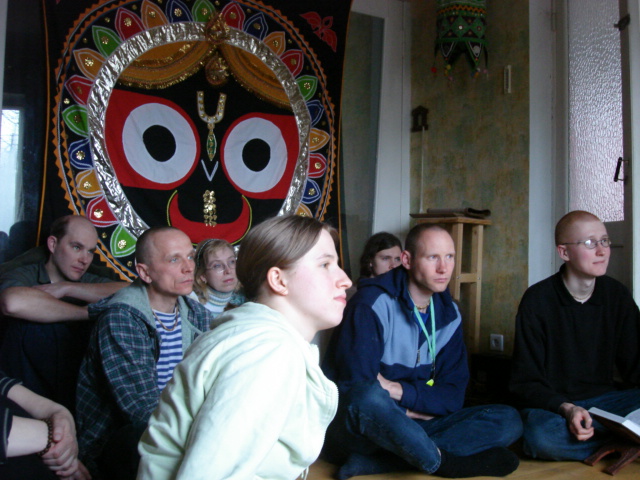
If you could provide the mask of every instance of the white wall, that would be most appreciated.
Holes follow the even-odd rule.
[[[411,98],[410,59],[410,3],[397,0],[354,0],[352,10],[361,13],[382,18],[384,22],[384,39],[382,69],[381,93],[375,201],[372,232],[387,231],[396,235],[400,238],[404,238],[408,230],[410,221],[410,102]]]
[[[631,22],[628,28],[630,51],[629,61],[630,65],[631,123],[631,183],[635,186],[632,190],[632,220],[633,224],[632,239],[633,250],[632,259],[632,277],[634,298],[640,299],[640,246],[637,241],[640,237],[640,0],[629,0],[628,6]]]
[[[558,196],[556,176],[556,151],[555,134],[557,126],[555,121],[557,117],[554,107],[556,98],[549,92],[555,92],[556,79],[554,72],[556,45],[554,40],[555,16],[552,12],[554,0],[530,0],[530,152],[529,211],[529,226],[528,281],[530,285],[551,275],[555,270],[555,252],[553,248],[553,234],[558,207]]]
[[[7,16],[8,0],[0,0],[0,113],[2,109],[3,96],[1,92],[3,92],[4,66],[5,60],[6,31],[7,21]],[[1,122],[1,115],[0,120]]]

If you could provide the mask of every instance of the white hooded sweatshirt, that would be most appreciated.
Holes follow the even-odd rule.
[[[138,480],[199,479],[274,479],[292,480],[300,476],[319,455],[327,427],[335,415],[338,402],[337,387],[325,377],[319,366],[318,348],[303,338],[280,313],[266,306],[249,302],[217,319],[225,323],[199,337],[176,368],[172,379],[162,393],[160,402],[139,445],[141,458]]]

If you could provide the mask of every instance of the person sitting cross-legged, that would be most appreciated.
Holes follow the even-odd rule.
[[[448,232],[439,226],[419,224],[409,232],[402,256],[402,266],[374,278],[362,280],[356,293],[348,303],[343,321],[333,334],[322,368],[329,378],[337,382],[340,392],[339,410],[328,430],[324,451],[327,461],[341,465],[336,478],[344,479],[360,475],[412,469],[444,477],[504,476],[515,470],[519,463],[518,457],[507,448],[522,435],[522,422],[516,409],[505,405],[488,405],[462,408],[469,376],[466,349],[463,340],[461,315],[447,288],[456,262],[454,243]]]
[[[77,215],[59,217],[53,224],[46,244],[48,257],[14,267],[8,261],[0,277],[0,311],[5,317],[0,328],[3,332],[0,348],[0,367],[8,376],[20,380],[25,387],[38,394],[63,405],[73,413],[75,409],[75,396],[78,372],[89,338],[93,323],[89,319],[87,304],[103,299],[129,284],[88,272],[98,241],[96,229],[87,218]]]
[[[606,275],[611,252],[611,242],[605,226],[598,217],[588,212],[576,210],[568,213],[558,221],[555,231],[556,251],[564,263],[556,274],[528,288],[521,299],[516,318],[516,329],[510,389],[522,411],[524,426],[523,451],[531,457],[550,460],[584,460],[612,438],[612,433],[591,416],[588,409],[594,406],[624,417],[640,406],[640,312],[629,290],[618,281]]]
[[[174,227],[154,227],[144,232],[138,239],[135,256],[139,279],[112,296],[89,306],[89,314],[97,319],[79,375],[77,403],[78,438],[81,458],[96,478],[125,480],[135,478],[139,459],[137,444],[151,414],[157,406],[161,392],[172,375],[174,367],[182,358],[184,353],[198,335],[209,329],[213,316],[206,308],[188,297],[192,289],[195,263],[193,245],[187,235]]]

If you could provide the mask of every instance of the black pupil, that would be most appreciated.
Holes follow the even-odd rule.
[[[170,130],[163,126],[155,125],[146,129],[143,135],[143,141],[147,151],[156,161],[163,162],[167,161],[172,158],[176,150],[176,144],[175,139]]]
[[[255,172],[261,172],[268,164],[271,156],[270,147],[264,140],[258,139],[253,139],[248,141],[243,148],[242,157],[245,164],[249,169]]]

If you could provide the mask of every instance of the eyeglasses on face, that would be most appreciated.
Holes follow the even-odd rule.
[[[599,240],[592,239],[588,239],[584,241],[571,242],[564,243],[561,245],[582,244],[588,249],[595,249],[599,243],[603,248],[609,248],[612,242],[609,237],[605,237]]]
[[[212,270],[217,273],[221,273],[225,271],[235,270],[236,266],[236,260],[232,259],[227,262],[218,261],[211,264],[207,265],[206,270]]]

